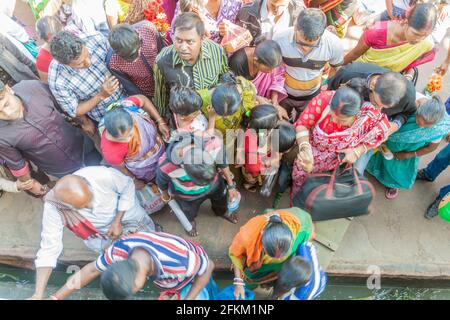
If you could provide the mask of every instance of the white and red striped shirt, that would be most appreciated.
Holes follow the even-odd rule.
[[[116,242],[103,253],[96,261],[96,268],[100,271],[104,271],[115,262],[126,260],[135,248],[145,249],[152,257],[157,270],[156,276],[152,279],[155,285],[163,289],[172,289],[179,290],[191,282],[196,277],[201,275],[207,270],[208,264],[208,257],[204,249],[199,245],[193,241],[185,240],[177,236],[159,232],[140,232],[128,236]]]

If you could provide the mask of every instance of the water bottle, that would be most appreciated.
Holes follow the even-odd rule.
[[[266,176],[263,184],[261,188],[260,194],[265,197],[270,197],[276,180],[277,180],[278,175],[279,171],[277,166],[277,168],[273,168]]]
[[[191,224],[184,213],[181,209],[178,203],[173,199],[169,201],[168,204],[184,228],[187,232],[190,232],[193,228],[192,224]]]
[[[241,197],[241,195],[238,191],[237,193],[237,197],[232,201],[228,201],[227,206],[228,210],[228,214],[231,214],[238,210],[239,208]]]

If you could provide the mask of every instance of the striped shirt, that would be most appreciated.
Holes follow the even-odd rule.
[[[80,37],[85,43],[90,55],[90,67],[83,69],[75,69],[60,63],[55,59],[51,62],[48,75],[49,86],[60,107],[72,117],[76,117],[76,111],[79,104],[92,98],[100,91],[103,83],[107,76],[112,76],[106,65],[106,58],[109,46],[107,40],[102,34],[96,32],[82,35]],[[100,102],[97,106],[87,113],[92,120],[100,121],[105,113],[107,107],[113,102],[119,100],[122,95],[122,86],[109,97]]]
[[[274,36],[274,40],[280,45],[282,52],[283,60],[285,67],[285,87],[289,95],[295,97],[303,97],[311,95],[321,88],[321,79],[324,68],[327,63],[334,67],[339,66],[343,63],[343,47],[340,40],[337,36],[326,30],[325,31],[318,43],[318,47],[314,48],[305,56],[298,47],[295,40],[295,32],[293,26],[287,30]]]
[[[193,281],[195,277],[203,275],[207,270],[209,259],[206,252],[201,246],[194,242],[189,240],[185,240],[177,236],[158,232],[139,232],[123,238],[116,242],[103,253],[96,261],[96,267],[100,272],[104,271],[115,262],[127,260],[134,249],[138,248],[146,250],[152,258],[157,271],[155,276],[151,278],[155,285],[162,289],[170,289],[179,290]]]
[[[179,84],[193,88],[197,90],[205,89],[209,89],[218,84],[221,75],[228,71],[228,59],[222,47],[213,41],[207,39],[203,41],[199,57],[194,65],[190,65],[185,61],[182,60],[176,50],[174,45],[163,48],[158,55],[154,66],[155,88],[155,104],[160,114],[165,115],[169,99],[170,88],[175,84]]]
[[[165,191],[169,189],[171,194],[188,201],[198,199],[210,193],[215,191],[220,182],[219,179],[219,174],[216,175],[212,182],[206,185],[200,186],[193,183],[191,179],[182,166],[173,162],[170,157],[173,148],[173,144],[168,147],[164,156],[160,158],[157,173],[156,183],[161,190]],[[203,141],[202,149],[209,153],[214,160],[217,167],[222,168],[226,168],[227,166],[225,156],[225,151],[223,147],[223,142],[218,136],[210,136]]]
[[[327,278],[326,273],[322,271],[320,266],[316,248],[311,242],[306,242],[300,246],[297,252],[297,255],[300,256],[310,262],[312,265],[313,272],[311,277],[307,284],[301,287],[294,288],[289,292],[284,295],[280,300],[312,300],[317,298],[324,290],[326,286],[327,282]]]

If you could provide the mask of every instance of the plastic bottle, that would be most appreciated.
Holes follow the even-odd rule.
[[[193,228],[192,224],[191,224],[182,210],[176,200],[173,199],[169,201],[168,204],[184,228],[187,232],[190,232]]]

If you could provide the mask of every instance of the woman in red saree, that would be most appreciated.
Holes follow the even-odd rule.
[[[293,171],[293,180],[292,197],[296,194],[302,187],[309,173],[318,173],[333,170],[339,163],[338,153],[343,153],[345,157],[342,162],[352,164],[368,150],[379,146],[388,136],[390,125],[386,116],[377,108],[368,103],[363,103],[363,99],[358,91],[350,87],[342,87],[335,91],[324,91],[311,101],[295,123],[299,153]]]

